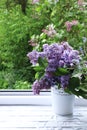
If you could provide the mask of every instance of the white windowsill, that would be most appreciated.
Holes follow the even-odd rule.
[[[87,107],[82,107],[78,106],[74,107],[74,110],[72,115],[63,116],[55,115],[53,110],[52,107],[48,106],[0,106],[0,130],[87,130]]]
[[[24,90],[20,91],[20,90],[15,91],[17,90],[1,90],[0,93],[0,105],[49,105],[47,106],[51,105],[51,92],[49,91],[43,91],[39,94],[41,95],[33,95],[33,92],[32,91]],[[87,101],[86,99],[78,98],[76,97],[75,101],[75,105],[83,106],[87,106]]]

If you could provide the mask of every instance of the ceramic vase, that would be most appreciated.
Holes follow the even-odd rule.
[[[75,95],[66,93],[63,89],[59,89],[55,87],[52,87],[51,89],[52,103],[52,107],[55,114],[61,115],[65,116],[63,115],[68,115],[73,114],[74,104],[75,99]]]

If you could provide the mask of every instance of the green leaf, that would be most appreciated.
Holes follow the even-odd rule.
[[[45,70],[48,64],[47,60],[44,58],[42,60],[41,56],[38,60],[39,65],[35,66],[34,67],[35,72],[36,70],[35,79],[39,79],[43,77],[45,72]]]
[[[48,65],[47,59],[45,58],[43,58],[39,57],[38,60],[39,65],[44,68],[46,68]]]
[[[59,76],[68,74],[70,72],[65,68],[57,68],[55,73],[54,74],[54,75]]]
[[[81,90],[81,89],[78,91],[76,91],[75,95],[80,96],[86,99],[87,99],[87,91]]]
[[[67,93],[71,94],[70,90],[67,88],[66,88],[63,90]]]
[[[35,79],[38,79],[39,76],[38,71],[35,75]]]
[[[86,91],[81,89],[80,88],[79,93],[83,94],[87,94],[87,89]]]
[[[87,93],[86,95],[82,95],[83,98],[86,99],[87,99]]]
[[[70,78],[69,82],[69,86],[68,86],[71,91],[75,90],[76,87],[77,89],[80,85],[80,79],[77,77],[74,77]]]
[[[35,79],[39,79],[38,80],[44,76],[44,72],[37,72],[35,75]]]
[[[38,72],[39,71],[44,71],[44,68],[40,66],[34,66],[34,70]]]
[[[80,86],[80,89],[87,92],[87,81],[86,83],[82,83]]]

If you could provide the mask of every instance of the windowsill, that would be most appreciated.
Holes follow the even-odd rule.
[[[55,116],[52,110],[51,103],[51,93],[49,92],[42,92],[41,95],[33,95],[33,93],[31,92],[13,92],[15,93],[9,92],[10,93],[2,92],[4,93],[0,93],[0,118],[1,116],[0,123],[0,128],[12,130],[13,129],[26,129],[24,130],[30,129],[34,130],[35,129],[40,130],[38,129],[43,130],[65,129],[75,129],[73,128],[79,129],[86,130],[87,126],[86,127],[87,121],[87,100],[81,98],[77,98],[76,96],[75,103],[76,107],[74,107],[74,111],[73,115],[65,117],[66,116]]]
[[[48,106],[0,106],[0,129],[3,130],[35,130],[87,130],[87,107],[82,107],[78,106],[74,107],[74,111],[72,115],[64,116],[55,115],[53,111],[52,112],[52,107]]]
[[[0,104],[3,105],[47,105],[47,106],[51,105],[51,96],[49,95],[50,96],[45,95],[47,96],[43,95],[39,95],[35,96],[36,95],[27,96],[29,95],[25,96],[27,95],[22,96],[20,95],[21,96],[14,95],[16,96],[12,95],[14,96],[10,95],[6,95],[8,96],[0,96]],[[75,105],[80,106],[87,106],[87,100],[81,98],[77,98],[76,96],[75,101]]]
[[[34,95],[32,91],[33,90],[20,90],[22,91],[18,90],[0,90],[0,105],[43,105],[47,106],[51,105],[51,92],[49,91],[43,91],[39,94],[41,95]],[[75,101],[75,105],[80,106],[87,106],[87,101],[86,99],[78,98],[76,97]]]

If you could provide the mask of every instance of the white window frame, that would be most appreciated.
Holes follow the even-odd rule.
[[[16,90],[18,91],[14,90],[1,90],[0,93],[0,105],[51,105],[51,92],[49,91],[43,91],[39,94],[41,95],[33,95],[33,92],[28,90]],[[76,96],[75,101],[75,105],[82,106],[87,106],[87,100],[82,98],[77,98]]]

